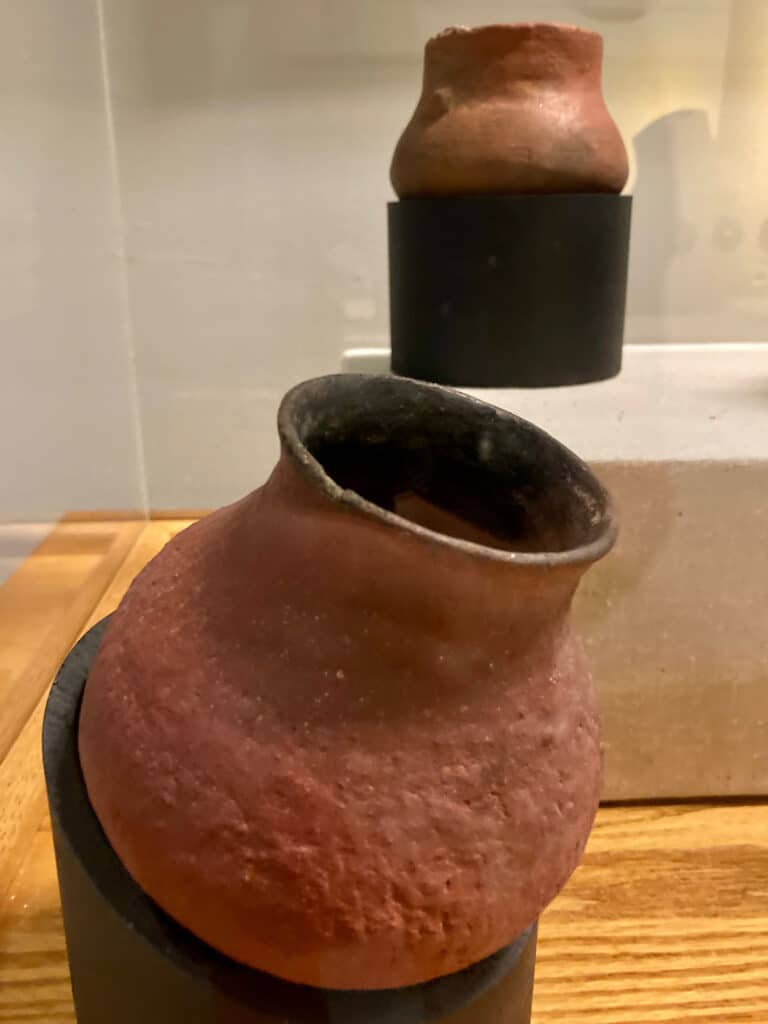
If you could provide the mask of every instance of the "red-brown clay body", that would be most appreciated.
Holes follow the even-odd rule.
[[[537,428],[465,396],[402,379],[343,376],[312,381],[289,394],[280,412],[283,455],[267,485],[183,532],[139,575],[115,614],[86,686],[79,731],[81,761],[91,802],[115,850],[136,881],[173,917],[232,958],[292,981],[337,988],[383,988],[416,983],[463,968],[506,944],[532,922],[565,882],[579,860],[597,807],[601,775],[597,717],[589,676],[567,618],[579,576],[613,541],[613,527],[605,493],[583,464]]]
[[[451,28],[429,40],[425,47],[423,89],[415,111],[397,145],[391,167],[391,181],[399,198],[526,193],[620,192],[628,177],[627,155],[622,139],[603,99],[601,86],[602,36],[574,26],[539,23],[526,23],[469,29]]]

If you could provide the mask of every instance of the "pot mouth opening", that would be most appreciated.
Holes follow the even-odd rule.
[[[610,501],[604,488],[580,459],[544,431],[525,420],[460,392],[395,376],[341,374],[309,380],[290,391],[281,404],[278,422],[283,448],[306,479],[332,499],[388,523],[454,547],[502,560],[552,565],[595,561],[611,547],[616,533]]]

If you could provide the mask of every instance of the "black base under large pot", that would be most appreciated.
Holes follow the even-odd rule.
[[[565,194],[409,199],[389,203],[389,254],[392,369],[395,374],[458,387],[541,387],[583,383],[615,377],[621,367],[630,229],[631,197],[612,194]]]
[[[513,944],[461,972],[410,988],[349,992],[325,990],[290,984],[236,963],[210,948],[164,914],[133,882],[111,848],[89,804],[77,752],[78,717],[83,688],[105,625],[103,621],[81,639],[61,668],[49,698],[44,724],[43,751],[74,997],[78,1024],[281,1024],[421,1024],[430,1020],[463,1024],[529,1024],[536,946],[535,924]]]

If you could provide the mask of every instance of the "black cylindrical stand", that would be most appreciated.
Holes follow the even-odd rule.
[[[49,699],[44,722],[43,754],[75,1004],[79,1024],[314,1024],[422,1024],[429,1021],[464,1024],[529,1024],[536,944],[535,924],[510,946],[456,974],[411,987],[376,991],[332,991],[291,984],[235,963],[204,944],[162,912],[132,881],[110,846],[90,806],[77,754],[77,733],[80,703],[90,665],[98,648],[105,623],[100,623],[81,639],[60,670]]]
[[[389,255],[392,370],[397,374],[459,387],[540,387],[582,383],[615,377],[621,364],[630,227],[631,197],[608,194],[566,194],[410,199],[389,203]]]

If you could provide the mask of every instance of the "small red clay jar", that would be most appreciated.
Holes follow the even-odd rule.
[[[605,105],[601,90],[602,36],[575,26],[541,23],[524,23],[467,29],[450,28],[426,42],[422,93],[415,111],[396,147],[391,168],[391,181],[399,198],[526,193],[621,192],[628,176],[627,154],[620,134]]]

